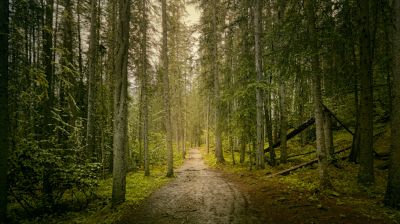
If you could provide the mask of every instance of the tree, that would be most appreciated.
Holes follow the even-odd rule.
[[[128,66],[129,31],[130,15],[130,0],[118,0],[118,33],[117,42],[118,40],[114,72],[115,76],[114,99],[114,127],[113,150],[113,177],[112,200],[113,207],[125,201],[126,183],[126,158],[128,142],[127,132],[128,130],[127,124],[128,120],[128,107],[127,103],[128,95],[128,74],[127,70]]]
[[[360,40],[360,86],[361,90],[360,103],[360,116],[359,120],[360,142],[360,156],[359,154],[360,165],[358,178],[358,182],[363,185],[371,185],[374,181],[373,156],[373,88],[373,79],[371,66],[372,62],[370,32],[370,15],[369,11],[370,5],[370,1],[362,1],[358,0],[358,5],[360,12],[360,23],[361,29]]]
[[[90,37],[89,41],[88,72],[88,95],[87,118],[87,133],[86,138],[88,155],[91,157],[95,155],[95,116],[96,110],[95,106],[96,100],[96,87],[98,60],[98,11],[97,0],[91,0],[90,3],[91,14],[90,19]]]
[[[321,81],[320,74],[321,74],[319,58],[318,53],[318,42],[316,29],[315,27],[316,23],[315,8],[316,10],[315,3],[311,0],[307,0],[305,3],[309,35],[310,37],[310,48],[312,52],[311,60],[312,80],[312,93],[313,99],[314,113],[316,124],[316,131],[317,155],[319,164],[319,168],[320,186],[322,189],[330,187],[331,185],[328,172],[328,165],[327,154],[325,144],[325,137],[323,125],[324,119],[322,100]]]
[[[8,50],[9,42],[8,44],[9,24],[9,1],[1,1],[0,4],[0,223],[6,223],[7,205],[7,194],[8,190],[7,177],[8,162],[9,146],[9,129],[8,86]]]
[[[392,60],[393,79],[392,84],[392,96],[391,131],[391,155],[390,162],[389,174],[386,192],[385,197],[385,205],[395,208],[400,208],[400,139],[400,131],[398,128],[400,125],[400,0],[393,0],[393,19],[392,42],[393,45],[392,50],[393,57]]]
[[[148,37],[147,39],[148,25],[147,11],[146,4],[147,0],[142,0],[141,3],[142,20],[140,24],[141,34],[142,32],[141,43],[141,70],[141,97],[142,117],[141,115],[142,121],[142,138],[143,142],[144,164],[145,176],[150,176],[149,162],[148,129],[148,99],[148,80],[147,57],[147,47]]]
[[[264,158],[264,129],[263,122],[264,124],[263,103],[263,94],[262,88],[259,86],[256,89],[256,97],[257,103],[256,101],[257,119],[257,135],[256,139],[257,145],[256,143],[257,149],[257,162],[258,168],[265,169]],[[261,17],[262,7],[259,0],[255,0],[254,12],[255,44],[255,62],[257,77],[257,83],[260,86],[263,80],[262,61],[262,47],[260,39],[260,35],[262,34],[261,26],[262,22]]]
[[[174,175],[173,168],[173,157],[172,134],[171,112],[170,97],[169,77],[168,70],[169,66],[168,59],[168,36],[167,13],[167,4],[166,0],[162,0],[162,54],[162,69],[163,89],[163,93],[164,109],[165,117],[166,139],[167,149],[168,155],[167,162],[168,166],[167,173],[167,177],[171,177]]]
[[[53,66],[54,60],[53,47],[53,22],[54,0],[48,0],[44,6],[44,26],[42,34],[43,38],[43,57],[42,64],[43,62],[44,71],[47,82],[47,96],[44,102],[43,131],[42,129],[43,134],[42,139],[49,140],[53,125],[52,117],[52,111],[54,104],[54,70]],[[53,188],[50,182],[51,166],[45,166],[45,171],[43,177],[44,204],[48,206],[52,206],[54,202],[53,197]],[[51,148],[47,144],[46,149]]]
[[[218,163],[223,163],[224,159],[222,145],[222,140],[221,113],[220,90],[218,64],[218,49],[217,18],[217,7],[219,1],[215,0],[216,1],[212,1],[211,10],[212,10],[211,33],[211,41],[210,46],[211,44],[212,59],[211,72],[213,76],[214,90],[215,117],[215,152]]]

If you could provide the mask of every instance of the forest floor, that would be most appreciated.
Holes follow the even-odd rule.
[[[205,164],[198,149],[191,149],[187,159],[181,168],[176,171],[176,179],[152,194],[141,206],[131,212],[126,213],[125,216],[120,219],[119,223],[180,223],[197,223],[201,224],[210,223],[216,223],[220,224],[229,223],[265,223],[260,220],[257,212],[249,204],[247,192],[240,190],[238,185],[225,177],[223,173],[210,169]]]
[[[260,170],[254,171],[234,170],[227,164],[216,167],[211,164],[211,168],[205,164],[210,164],[209,159],[213,156],[207,156],[202,150],[202,156],[198,149],[192,149],[187,160],[181,168],[176,171],[177,178],[165,186],[155,192],[138,207],[126,212],[117,223],[125,224],[134,223],[216,223],[220,224],[229,223],[352,223],[356,224],[375,223],[399,223],[400,213],[386,208],[381,204],[381,196],[375,192],[383,189],[350,189],[346,188],[324,192],[319,192],[314,182],[308,178],[316,179],[316,168],[302,170],[290,178],[282,177],[267,178],[270,171]],[[340,178],[341,183],[349,187],[353,187],[346,178]],[[344,171],[349,167],[343,167]],[[201,158],[205,157],[206,162]]]

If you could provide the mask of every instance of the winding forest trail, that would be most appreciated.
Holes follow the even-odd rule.
[[[174,181],[152,194],[142,205],[131,214],[123,219],[121,223],[180,223],[196,223],[200,224],[213,223],[223,224],[228,223],[261,223],[249,207],[248,197],[245,193],[241,192],[235,184],[223,177],[221,173],[211,170],[205,165],[198,149],[191,149],[187,159],[181,168],[176,171],[177,177]]]

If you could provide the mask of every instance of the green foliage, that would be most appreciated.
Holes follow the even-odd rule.
[[[97,186],[101,167],[101,163],[88,162],[83,155],[83,149],[77,138],[82,134],[75,133],[83,131],[78,126],[71,131],[69,142],[71,148],[60,148],[55,139],[51,138],[46,141],[39,141],[30,136],[18,139],[17,143],[9,158],[9,190],[13,203],[17,203],[29,214],[34,214],[38,215],[42,212],[46,213],[54,210],[65,204],[69,204],[73,206],[73,202],[78,194],[82,194],[87,202],[94,197],[93,193]],[[44,188],[45,188],[46,183],[50,190],[47,196]],[[50,201],[45,200],[46,197],[51,197]]]

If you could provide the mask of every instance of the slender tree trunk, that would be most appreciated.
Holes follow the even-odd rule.
[[[215,114],[215,121],[216,125],[215,132],[215,152],[218,163],[224,163],[224,159],[222,145],[222,139],[221,134],[222,136],[221,117],[221,108],[220,95],[219,82],[218,59],[218,40],[217,35],[218,37],[217,30],[217,0],[213,0],[212,3],[212,41],[211,46],[212,50],[212,61],[215,63],[212,63],[212,72],[214,80],[214,92]]]
[[[273,141],[274,143],[278,141],[279,133],[278,134],[280,117],[279,114],[279,107],[277,103],[273,103],[275,104],[271,105],[272,112],[271,115],[272,115],[273,112],[273,120],[271,116],[271,122],[272,120],[273,122]],[[273,100],[271,100],[271,103],[277,101],[277,95],[275,91],[273,91]]]
[[[246,141],[244,136],[243,133],[241,138],[240,145],[240,163],[243,164],[245,160],[246,146],[246,142],[244,141]]]
[[[325,111],[324,112],[324,122],[323,122],[325,138],[325,144],[327,155],[328,161],[333,162],[334,160],[334,148],[333,141],[332,124],[331,117],[329,113]]]
[[[210,144],[209,140],[210,136],[210,124],[209,126],[210,120],[210,98],[209,96],[207,102],[207,106],[206,123],[206,132],[207,130],[206,136],[206,140],[207,154],[209,154],[210,148]]]
[[[270,93],[268,90],[267,95],[267,99],[265,103],[265,110],[266,130],[268,140],[268,144],[270,148],[271,165],[274,166],[276,165],[276,159],[275,148],[272,146],[274,145],[273,142],[272,131],[273,133],[272,127],[273,125],[271,119],[271,112]]]
[[[64,78],[68,82],[72,85],[65,85],[63,81],[60,81],[60,92],[66,93],[66,100],[62,101],[60,96],[60,104],[61,108],[68,108],[66,112],[69,116],[68,118],[68,122],[71,126],[75,126],[75,120],[77,116],[76,111],[77,113],[74,103],[71,102],[70,96],[76,99],[75,95],[80,91],[72,88],[76,86],[75,79],[73,72],[75,68],[74,63],[74,53],[73,49],[74,45],[73,36],[73,15],[72,4],[71,0],[64,0],[63,3],[64,7],[63,18],[63,42],[62,44],[63,48],[63,52],[61,61],[61,65],[63,66],[62,70]],[[67,134],[62,134],[63,145],[65,145],[68,138]]]
[[[119,11],[118,28],[118,37],[117,52],[115,62],[115,69],[114,108],[114,127],[113,150],[113,176],[112,199],[113,206],[117,205],[124,201],[125,201],[126,183],[126,158],[128,143],[127,131],[128,131],[128,107],[127,103],[128,93],[128,81],[127,74],[128,60],[130,12],[130,0],[119,0],[118,11]]]
[[[285,87],[282,80],[281,82],[280,80],[279,88],[279,92],[280,98],[279,96],[280,108],[280,137],[281,145],[280,147],[281,151],[281,155],[280,159],[281,163],[286,163],[287,161],[288,154],[287,149],[287,121],[286,98]]]
[[[1,1],[0,4],[0,223],[6,223],[7,205],[7,194],[8,190],[7,177],[8,162],[9,146],[9,136],[10,138],[9,129],[9,112],[8,103],[9,105],[8,96],[8,51],[9,17],[9,0],[5,1]]]
[[[400,0],[393,0],[393,16],[394,28],[392,32],[392,45],[393,43],[392,51],[393,57],[392,61],[393,63],[392,68],[393,72],[392,103],[391,126],[391,164],[389,170],[389,175],[385,197],[385,204],[394,208],[400,208],[400,140],[400,129],[399,131],[400,123]]]
[[[263,108],[263,96],[262,92],[263,92],[261,87],[256,87],[256,104],[257,114],[256,118],[257,134],[256,138],[257,146],[256,153],[257,151],[257,167],[261,169],[265,169],[264,156],[264,128],[263,124],[264,119]],[[257,77],[257,82],[260,86],[263,80],[262,61],[262,45],[260,40],[262,32],[262,22],[261,18],[262,6],[259,0],[255,0],[254,12],[255,42],[255,62]]]
[[[89,157],[93,157],[95,153],[95,116],[96,110],[95,106],[96,96],[96,82],[98,55],[98,20],[97,0],[90,0],[91,17],[90,22],[91,23],[90,28],[89,48],[88,63],[88,75],[89,73],[88,82],[88,94],[87,117],[87,132],[86,137],[87,149]]]
[[[43,63],[46,79],[48,83],[47,93],[47,97],[45,102],[44,109],[43,136],[47,141],[52,130],[52,118],[51,111],[53,107],[54,101],[54,84],[53,61],[53,18],[54,0],[48,0],[46,4],[44,9],[45,23],[43,29]],[[43,176],[43,180],[44,202],[47,207],[53,204],[53,191],[52,186],[50,182],[51,168],[46,166],[45,171]]]
[[[360,81],[361,87],[360,110],[360,150],[360,166],[358,178],[358,182],[363,185],[371,185],[374,181],[373,158],[373,83],[372,85],[373,80],[371,66],[371,45],[370,41],[369,16],[369,1],[363,1],[359,0],[358,2],[360,13],[361,28],[360,45]]]
[[[174,175],[173,166],[173,157],[172,134],[171,114],[170,97],[169,77],[168,70],[169,66],[168,57],[168,37],[167,8],[167,4],[166,0],[162,0],[162,47],[163,79],[163,92],[165,116],[165,121],[167,144],[168,160],[167,165],[168,163],[167,177],[171,177]]]
[[[356,75],[355,80],[356,84],[355,85],[354,92],[355,90],[355,98],[356,116],[355,133],[353,137],[352,146],[352,148],[349,157],[349,161],[352,162],[357,163],[359,162],[360,146],[360,128],[359,119],[360,115],[359,110],[359,105],[358,88],[358,84],[357,86],[358,80],[358,75]]]
[[[305,5],[307,12],[308,21],[308,25],[310,36],[311,50],[312,48],[313,54],[311,60],[311,66],[313,74],[312,81],[313,86],[312,91],[314,107],[314,114],[316,122],[317,149],[317,153],[319,165],[320,187],[323,189],[331,187],[331,183],[329,178],[328,169],[328,162],[326,153],[325,142],[325,137],[323,125],[324,118],[323,113],[322,103],[321,80],[320,74],[321,74],[318,52],[318,43],[317,34],[315,28],[316,21],[315,14],[315,8],[314,4],[312,0],[306,0]]]
[[[143,143],[144,161],[144,165],[145,177],[150,175],[149,163],[148,142],[148,85],[147,62],[147,20],[148,20],[146,8],[146,0],[142,0],[141,2],[142,10],[141,8],[142,14],[142,18],[143,20],[140,25],[141,27],[142,38],[141,43],[141,47],[142,53],[141,57],[142,69],[142,80],[141,86],[142,102],[141,107],[142,105],[142,129]]]

